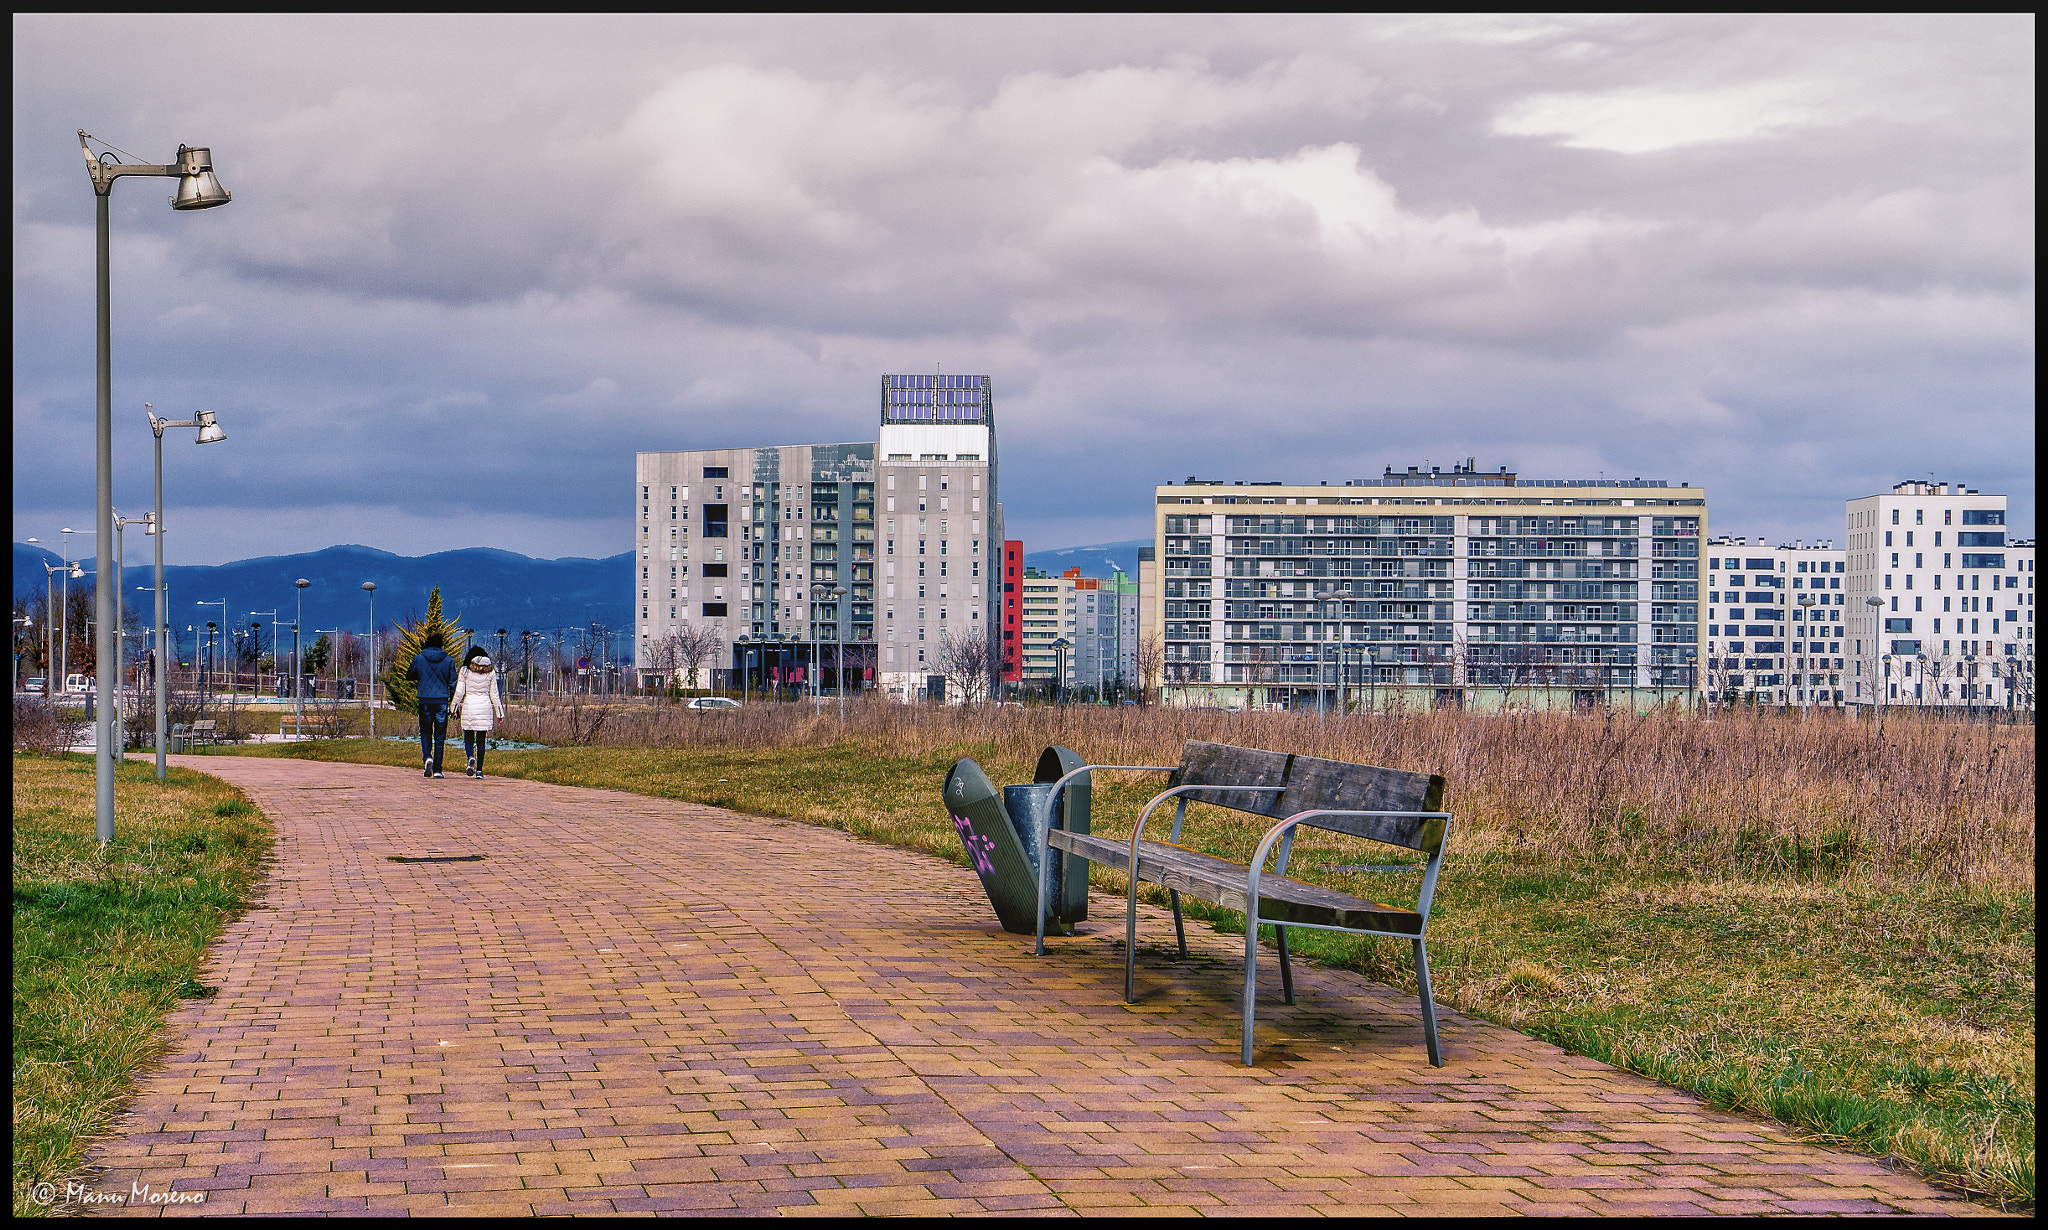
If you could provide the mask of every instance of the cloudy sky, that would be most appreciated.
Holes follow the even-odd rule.
[[[166,436],[167,557],[196,564],[352,542],[410,554],[481,544],[547,557],[628,550],[633,453],[639,450],[873,439],[882,372],[946,370],[994,376],[1008,527],[1033,550],[1147,535],[1151,485],[1188,476],[1316,482],[1468,457],[1535,477],[1659,477],[1706,487],[1716,532],[1839,539],[1843,500],[1928,475],[2011,495],[2015,534],[2034,523],[2034,24],[2032,18],[245,18],[14,18],[14,538],[91,524],[94,215],[78,128],[149,161],[170,161],[179,143],[211,145],[231,206],[174,214],[168,180],[119,180],[112,211],[116,504],[139,514],[151,500],[146,400],[176,418],[214,407],[231,439],[195,449],[189,431]]]

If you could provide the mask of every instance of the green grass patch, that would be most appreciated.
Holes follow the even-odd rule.
[[[2030,879],[1991,885],[1857,870],[1848,838],[1769,848],[1760,859],[1708,876],[1682,851],[1662,862],[1639,844],[1622,860],[1597,850],[1550,854],[1471,826],[1454,830],[1430,930],[1432,974],[1439,1001],[1698,1094],[1717,1105],[1771,1117],[1814,1138],[1902,1160],[1937,1183],[2014,1206],[2034,1202],[2034,894]],[[938,793],[953,758],[974,755],[996,782],[1030,780],[1030,765],[980,744],[903,757],[848,744],[765,748],[578,748],[490,754],[491,774],[624,791],[815,823],[965,864],[965,856]],[[1411,905],[1420,876],[1324,868],[1402,863],[1405,851],[1304,829],[1289,869],[1297,876],[1357,895]],[[1414,989],[1408,943],[1300,930],[1290,938],[1297,954]],[[1264,825],[1197,806],[1182,841],[1228,857],[1248,858]],[[249,754],[418,766],[415,748],[342,741],[244,749]],[[1096,831],[1124,835],[1159,778],[1121,775],[1096,787]],[[1183,908],[1222,931],[1242,935],[1243,916],[1188,900]],[[1095,867],[1096,887],[1127,892],[1121,875]],[[1164,839],[1170,816],[1159,815],[1149,830]]]
[[[16,753],[13,762],[13,1211],[18,1217],[47,1211],[27,1197],[35,1183],[61,1181],[77,1170],[91,1141],[106,1130],[130,1095],[132,1073],[163,1051],[163,1018],[185,998],[211,994],[195,978],[207,947],[250,898],[273,840],[270,826],[237,790],[212,777],[177,768],[157,783],[153,765],[137,762],[116,767],[116,839],[102,849],[95,840],[94,767],[91,756],[41,757]]]

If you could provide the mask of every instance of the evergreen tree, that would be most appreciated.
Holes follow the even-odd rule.
[[[303,667],[306,673],[316,675],[325,670],[333,650],[333,639],[327,634],[323,633],[303,654]]]
[[[466,636],[459,624],[443,618],[439,587],[431,590],[426,616],[410,626],[399,625],[401,633],[400,647],[391,664],[381,677],[388,698],[399,712],[417,713],[417,684],[406,678],[406,671],[415,656],[425,649],[428,636],[437,631],[443,636],[443,650],[459,662],[467,648]]]

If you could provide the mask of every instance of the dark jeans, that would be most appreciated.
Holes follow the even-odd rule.
[[[421,751],[424,761],[431,761],[434,770],[439,771],[442,765],[445,737],[445,724],[448,718],[449,708],[447,701],[423,701],[418,702]]]
[[[463,734],[464,748],[470,767],[480,771],[490,736],[490,732],[464,729]]]

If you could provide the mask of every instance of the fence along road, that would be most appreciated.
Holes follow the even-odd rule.
[[[1261,1004],[1259,1068],[1241,1066],[1232,974],[1242,941],[1192,927],[1187,965],[1142,948],[1139,1003],[1121,1002],[1120,900],[1101,899],[1079,935],[1042,960],[997,927],[971,870],[814,827],[671,801],[502,779],[425,781],[403,769],[219,756],[173,760],[240,785],[279,826],[280,854],[259,906],[229,926],[201,978],[220,992],[177,1011],[167,1060],[142,1075],[133,1109],[91,1158],[100,1190],[202,1193],[206,1212],[573,1212],[703,1210],[917,1213],[1082,1209],[1360,1213],[1985,1212],[1867,1158],[1798,1143],[1772,1125],[1706,1108],[1697,1098],[1449,1010],[1440,1013],[1447,1067],[1426,1066],[1413,997],[1346,972],[1301,966],[1295,1006]],[[1170,938],[1169,917],[1153,911],[1140,934]]]

